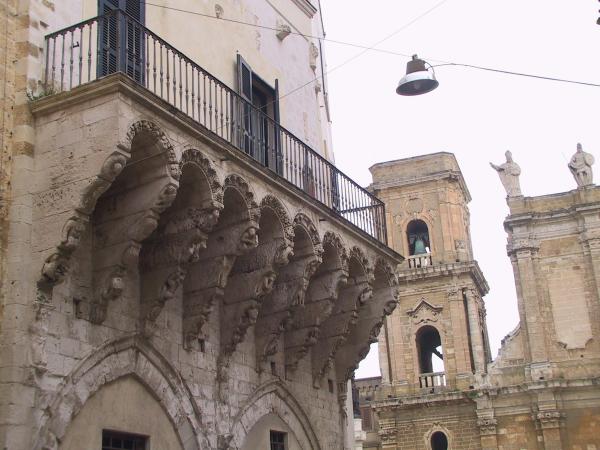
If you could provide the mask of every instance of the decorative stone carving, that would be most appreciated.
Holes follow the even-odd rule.
[[[115,151],[104,162],[98,176],[92,179],[90,183],[84,190],[81,196],[80,204],[77,209],[82,213],[86,215],[91,215],[97,202],[100,197],[110,186],[115,179],[123,170],[127,163],[129,157],[119,151]]]
[[[508,197],[522,196],[520,185],[519,177],[521,170],[518,164],[513,161],[511,152],[506,150],[505,154],[506,158],[506,162],[498,166],[490,163],[491,167],[498,172],[501,182],[505,189]]]
[[[278,22],[276,35],[279,40],[282,41],[288,36],[290,35],[292,31],[290,26],[287,24],[283,23],[279,23]]]
[[[90,306],[89,319],[92,323],[99,324],[103,322],[106,318],[108,304],[112,301],[120,297],[124,288],[124,284],[125,268],[118,266],[113,271],[107,278],[105,285],[102,289],[99,297],[95,297],[94,300]]]
[[[593,175],[592,166],[594,163],[594,158],[592,154],[583,151],[582,146],[579,142],[575,153],[568,164],[568,166],[577,184],[578,188],[593,185]]]
[[[485,436],[496,435],[497,431],[497,419],[492,417],[488,417],[484,418],[480,418],[476,421],[479,428],[480,434],[481,436]]]
[[[309,64],[314,73],[316,71],[318,65],[319,51],[319,50],[317,46],[312,42],[311,42],[309,50]]]
[[[194,164],[201,169],[208,181],[209,186],[211,190],[211,196],[212,200],[221,204],[223,203],[223,186],[219,180],[216,172],[209,159],[198,150],[194,148],[186,148],[182,154],[180,165],[182,170],[186,164]]]
[[[236,174],[232,174],[227,177],[223,183],[223,188],[224,192],[228,188],[233,188],[237,190],[244,199],[246,203],[247,211],[250,221],[258,223],[260,218],[260,209],[256,203],[254,194],[248,184],[244,179],[244,178]]]
[[[143,333],[148,336],[152,334],[155,322],[163,308],[165,304],[173,298],[180,287],[185,277],[186,271],[180,267],[177,267],[173,272],[168,275],[157,296],[153,300],[144,302],[143,307],[142,325]]]
[[[407,311],[407,315],[411,318],[411,323],[416,326],[424,325],[430,323],[434,323],[438,321],[441,315],[443,308],[438,306],[435,306],[431,304],[423,297],[415,306],[413,309]]]
[[[507,251],[508,255],[517,255],[522,254],[523,256],[527,256],[537,252],[540,246],[539,240],[532,238],[528,237],[518,238],[519,237],[510,236],[507,246]]]
[[[166,135],[159,126],[152,122],[146,119],[135,122],[130,126],[126,136],[126,146],[130,151],[134,138],[141,133],[147,133],[153,136],[156,140],[161,148],[165,153],[167,167],[171,177],[177,180],[180,178],[181,173],[175,150]]]
[[[549,411],[539,411],[535,414],[534,418],[539,422],[541,429],[548,429],[557,428],[561,427],[565,414],[557,410],[551,410]]]
[[[69,258],[79,245],[82,235],[85,231],[88,218],[82,215],[78,215],[70,218],[65,225],[62,232],[63,238],[57,247],[56,252],[52,254],[46,259],[42,268],[42,283],[52,285],[56,284],[62,281],[69,269]]]
[[[417,197],[413,198],[411,198],[407,200],[406,206],[405,208],[407,212],[413,215],[416,215],[422,212],[424,207],[424,203],[422,199]]]

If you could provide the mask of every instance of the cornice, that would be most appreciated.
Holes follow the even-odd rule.
[[[306,0],[292,0],[292,2],[298,6],[309,18],[313,18],[315,14],[316,14],[318,10],[310,1]]]

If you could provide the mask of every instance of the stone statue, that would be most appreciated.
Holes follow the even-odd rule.
[[[501,182],[505,189],[508,197],[522,196],[519,180],[519,177],[521,170],[518,164],[513,161],[511,152],[507,150],[505,154],[506,158],[506,162],[498,166],[490,162],[491,167],[498,172]]]
[[[584,152],[580,143],[578,143],[576,152],[572,157],[568,165],[569,168],[574,177],[578,187],[588,186],[593,184],[593,179],[592,166],[594,163],[594,157],[590,153]]]

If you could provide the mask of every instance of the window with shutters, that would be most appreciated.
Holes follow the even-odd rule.
[[[237,60],[238,66],[238,85],[239,93],[246,102],[241,104],[237,112],[239,119],[238,137],[240,146],[248,154],[266,166],[279,173],[283,171],[280,150],[278,88],[278,81],[275,79],[275,87],[271,86],[254,72],[246,61],[238,54]]]
[[[144,42],[145,0],[98,0],[98,14],[106,17],[100,21],[98,28],[99,37],[98,62],[98,78],[119,71],[123,71],[136,81],[143,83],[144,79],[144,55],[145,51]],[[110,12],[120,10],[126,13],[119,15]]]

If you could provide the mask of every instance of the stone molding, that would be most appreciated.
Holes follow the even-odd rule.
[[[318,11],[318,9],[308,0],[292,0],[294,4],[296,4],[303,13],[310,18],[313,18],[314,16]]]
[[[218,450],[240,450],[247,434],[261,417],[268,414],[275,414],[291,428],[295,437],[303,449],[322,450],[308,416],[300,405],[295,399],[294,395],[290,393],[280,381],[274,380],[259,386],[241,408],[232,421],[233,425],[225,434],[229,443]]]
[[[139,380],[159,401],[165,412],[169,416],[185,450],[198,450],[210,448],[204,434],[201,414],[192,398],[191,392],[180,375],[161,354],[146,341],[137,336],[130,336],[109,342],[81,362],[62,383],[56,392],[45,399],[39,409],[43,414],[40,428],[34,438],[33,450],[57,450],[60,442],[73,418],[81,409],[87,400],[106,384],[127,376],[131,376]]]

